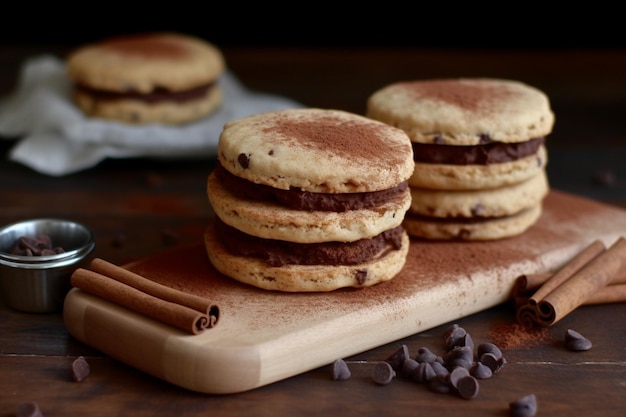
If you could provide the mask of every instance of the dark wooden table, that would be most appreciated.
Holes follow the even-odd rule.
[[[508,402],[533,392],[538,398],[540,416],[626,416],[626,303],[581,307],[551,327],[531,336],[516,329],[513,306],[506,304],[454,321],[468,331],[475,341],[501,342],[508,362],[499,374],[482,382],[479,397],[469,400],[429,391],[425,386],[398,378],[385,387],[373,384],[371,377],[372,362],[384,359],[405,343],[413,353],[422,346],[441,350],[443,331],[451,322],[346,359],[354,373],[349,381],[331,381],[329,365],[249,392],[230,395],[210,395],[191,392],[152,377],[116,361],[73,339],[64,328],[61,314],[25,314],[0,306],[0,417],[13,416],[19,403],[36,400],[46,417],[74,415],[133,415],[137,416],[202,415],[262,416],[277,415],[385,415],[508,416]],[[491,76],[518,79],[539,87],[550,96],[556,116],[555,129],[548,142],[550,159],[548,173],[552,187],[626,209],[626,50],[441,50],[394,48],[310,49],[237,47],[224,50],[230,68],[249,89],[286,96],[312,107],[337,108],[362,114],[368,94],[390,82],[407,79],[461,76]],[[66,217],[84,223],[96,233],[96,256],[121,264],[179,245],[200,241],[204,227],[213,215],[205,193],[206,177],[214,165],[214,160],[107,160],[91,169],[63,177],[48,177],[6,159],[13,141],[0,141],[0,224],[36,217]],[[68,46],[13,46],[0,49],[0,93],[3,97],[14,89],[20,65],[28,57],[43,53],[65,54]],[[564,332],[571,327],[591,339],[594,348],[585,352],[571,352],[563,347]],[[91,375],[79,384],[71,380],[70,365],[81,354],[91,365]]]

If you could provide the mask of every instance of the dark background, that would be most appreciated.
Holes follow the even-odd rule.
[[[626,32],[620,9],[594,3],[578,9],[570,2],[567,7],[558,9],[546,2],[537,4],[504,2],[489,6],[475,5],[461,6],[430,0],[430,3],[362,2],[349,6],[340,2],[288,3],[279,6],[265,3],[246,4],[239,2],[150,2],[139,7],[132,3],[79,3],[71,7],[58,3],[48,6],[12,4],[11,13],[5,13],[0,30],[0,44],[56,44],[73,46],[98,40],[109,36],[163,30],[183,32],[202,37],[222,47],[237,46],[320,46],[324,47],[371,46],[441,48],[519,49],[626,48]]]

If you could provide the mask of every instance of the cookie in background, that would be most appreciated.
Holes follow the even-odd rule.
[[[218,80],[226,66],[221,50],[214,45],[202,39],[184,34],[171,32],[133,34],[108,38],[95,43],[84,45],[70,52],[67,58],[68,75],[74,86],[73,99],[79,108],[88,116],[137,125],[156,123],[172,125],[187,123],[203,118],[216,110],[222,104],[223,96]]]
[[[546,137],[552,130],[555,118],[545,93],[520,81],[488,78],[461,78],[457,79],[436,79],[399,82],[383,87],[368,98],[366,116],[403,129],[411,139],[414,151],[415,169],[410,181],[412,203],[405,220],[405,227],[412,237],[442,240],[492,240],[515,236],[524,232],[538,220],[542,212],[542,203],[550,188],[545,170],[547,163]]]

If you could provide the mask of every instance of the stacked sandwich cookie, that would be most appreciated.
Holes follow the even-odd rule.
[[[216,46],[199,38],[173,32],[145,33],[110,38],[80,47],[70,53],[67,58],[68,75],[74,86],[73,99],[78,106],[87,116],[134,124],[162,123],[167,124],[181,124],[197,120],[211,113],[221,105],[223,96],[218,79],[226,67],[222,53]]]
[[[391,279],[404,267],[409,247],[409,238],[402,224],[411,199],[408,181],[414,169],[413,154],[409,138],[402,130],[362,116],[338,110],[307,108],[266,112],[230,121],[225,124],[218,143],[218,166],[209,174],[206,193],[217,217],[205,231],[205,243],[209,259],[218,271],[236,280],[263,289],[290,292],[322,292],[347,287],[368,287]]]
[[[545,168],[547,163],[546,136],[552,132],[554,118],[548,98],[542,91],[518,81],[486,78],[462,78],[408,81],[391,84],[373,93],[367,100],[367,116],[405,130],[412,142],[416,168],[409,181],[412,197],[412,203],[405,220],[405,226],[410,235],[419,238],[446,240],[492,240],[515,236],[524,232],[536,222],[542,213],[542,201],[550,190]]]

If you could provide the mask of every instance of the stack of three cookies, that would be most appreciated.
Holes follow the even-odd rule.
[[[520,235],[538,220],[542,212],[542,202],[549,190],[545,168],[547,163],[546,137],[552,130],[554,119],[547,96],[538,89],[517,81],[485,78],[463,78],[409,81],[391,84],[373,93],[367,101],[367,116],[404,130],[412,140],[416,168],[409,182],[413,199],[404,224],[410,235],[419,238],[442,240],[466,240],[471,241],[500,239]]]

